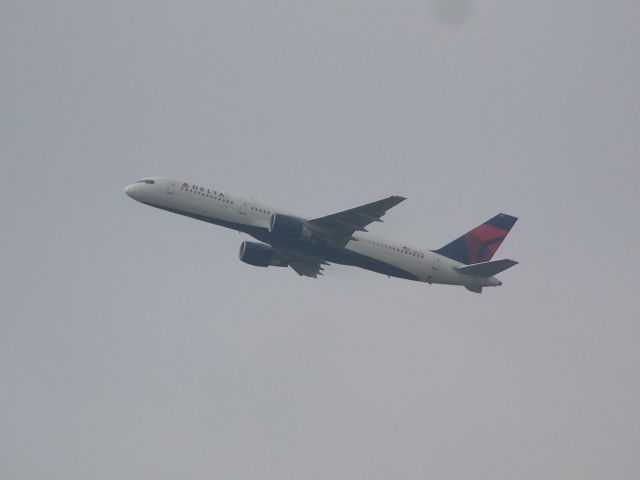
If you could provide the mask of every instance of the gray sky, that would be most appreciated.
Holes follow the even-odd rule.
[[[636,479],[640,477],[640,329],[637,301],[640,151],[640,5],[637,1],[547,0],[523,2],[488,0],[269,2],[66,1],[48,2],[6,0],[0,4],[0,154],[5,182],[0,194],[3,227],[0,290],[0,477],[10,479],[360,479]],[[250,268],[236,258],[242,235],[136,204],[122,193],[124,185],[147,175],[174,176],[312,215],[331,213],[395,193],[409,198],[373,230],[424,248],[437,248],[501,210],[521,218],[498,254],[522,263],[501,275],[505,286],[476,295],[459,288],[413,283],[334,265],[320,281],[299,278],[291,270]]]

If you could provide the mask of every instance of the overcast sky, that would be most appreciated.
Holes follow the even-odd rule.
[[[638,307],[640,170],[640,4],[635,0],[596,0],[228,1],[57,1],[5,0],[0,3],[0,133],[2,248],[0,287],[0,477],[4,479],[368,479],[640,479],[640,316]],[[141,205],[124,196],[123,186],[147,175],[166,175],[319,217],[396,193],[409,198],[371,229],[420,248],[437,248],[501,211],[521,218],[495,258],[514,258],[522,263],[499,276],[505,284],[477,296],[460,287],[431,286],[333,265],[320,280],[300,278],[290,269],[261,269],[242,264],[236,255],[244,235]]]

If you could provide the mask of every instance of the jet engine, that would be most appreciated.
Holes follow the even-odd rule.
[[[307,221],[300,218],[282,214],[274,213],[271,217],[269,227],[270,233],[280,236],[292,238],[298,238],[302,237],[307,238],[311,237],[312,233]]]
[[[255,266],[263,267],[274,266],[280,266],[285,267],[288,265],[275,255],[271,246],[266,244],[247,241],[243,241],[240,247],[239,257],[242,262]]]

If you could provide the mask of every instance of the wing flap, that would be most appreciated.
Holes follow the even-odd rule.
[[[313,278],[317,278],[318,276],[322,276],[324,269],[318,263],[314,264],[308,262],[300,261],[294,261],[288,264],[297,274],[301,276],[305,276]]]
[[[300,253],[286,248],[278,247],[273,247],[278,257],[282,258],[298,275],[316,278],[323,275],[324,268],[322,267],[330,265],[326,260],[309,255]]]

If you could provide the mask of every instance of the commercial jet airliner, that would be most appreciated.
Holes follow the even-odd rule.
[[[503,285],[495,276],[518,262],[506,259],[490,261],[518,218],[503,213],[499,214],[436,251],[416,248],[369,234],[365,227],[373,222],[382,222],[381,217],[390,209],[406,199],[400,196],[392,196],[361,206],[318,218],[307,218],[220,191],[191,183],[163,177],[148,177],[125,187],[125,194],[139,202],[161,209],[246,233],[260,242],[242,241],[239,253],[240,260],[250,265],[262,267],[290,267],[301,276],[316,278],[330,262],[363,268],[389,276],[435,284],[459,285],[479,294],[484,287]]]

